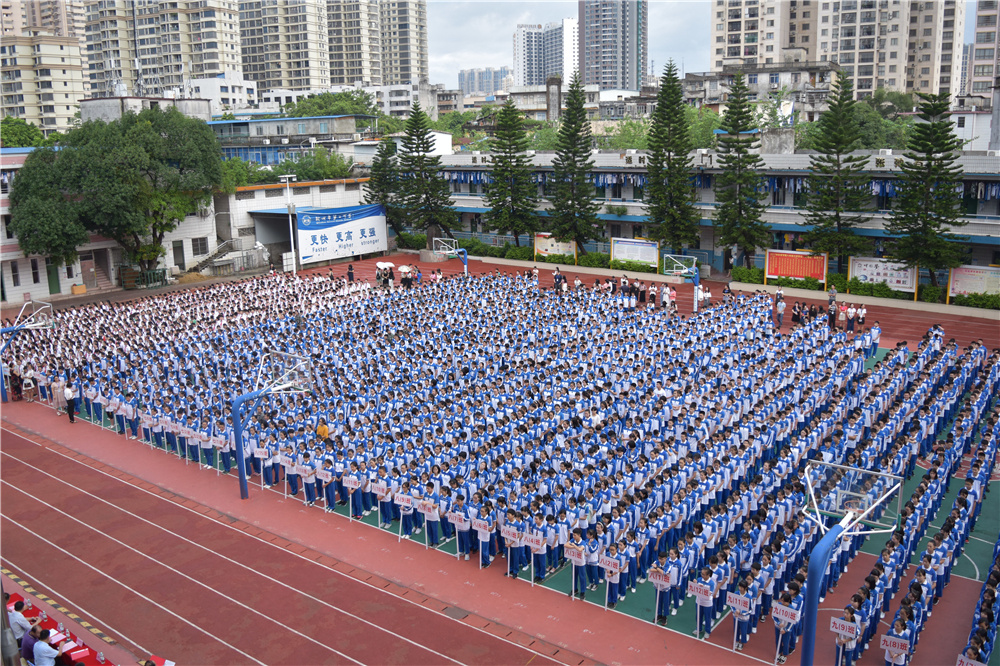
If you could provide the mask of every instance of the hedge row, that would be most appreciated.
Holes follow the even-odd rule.
[[[855,278],[848,280],[844,274],[831,273],[827,275],[828,285],[836,286],[838,293],[846,294],[913,301],[913,293],[893,289],[883,282],[875,283],[863,282]],[[1000,309],[1000,294],[970,294],[966,296],[956,296],[951,299],[951,304],[987,309]],[[769,280],[770,284],[779,285],[783,287],[821,291],[825,288],[822,283],[813,278],[800,279],[790,278],[777,278]],[[760,268],[733,267],[731,274],[733,281],[754,284],[764,284],[764,271]],[[940,303],[944,301],[945,287],[920,284],[918,294],[918,301],[929,303]]]

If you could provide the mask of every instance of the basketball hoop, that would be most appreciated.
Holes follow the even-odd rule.
[[[450,257],[458,257],[459,243],[458,239],[443,237],[438,237],[433,239],[433,250],[435,253]]]
[[[314,382],[312,361],[307,357],[274,350],[270,350],[264,354],[259,363],[255,385],[255,391],[266,391],[271,394],[308,393],[312,391]]]
[[[14,323],[14,328],[33,329],[50,329],[56,327],[56,322],[53,315],[53,310],[51,304],[41,301],[27,301],[22,307]]]

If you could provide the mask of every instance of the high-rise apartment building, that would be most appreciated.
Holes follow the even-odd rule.
[[[998,39],[998,0],[979,0],[977,4],[972,55],[969,66],[970,73],[967,94],[991,96],[995,78],[1000,72],[1000,39]]]
[[[314,0],[247,0],[239,3],[239,32],[244,78],[255,81],[259,91],[280,88],[294,90],[330,87],[330,48],[327,3]]]
[[[19,35],[4,35],[0,41],[0,115],[22,118],[40,128],[45,135],[58,131],[66,131],[72,127],[79,102],[84,96],[84,82],[79,40],[71,36],[56,36],[47,31],[26,29]]]
[[[465,95],[483,94],[488,95],[504,90],[504,81],[511,73],[511,68],[504,66],[496,68],[491,67],[460,70],[458,74],[458,86]]]
[[[233,0],[86,0],[87,66],[92,94],[96,96],[161,95],[165,89],[182,87],[187,79],[241,71],[241,63],[238,3]]]
[[[81,45],[84,50],[86,43],[85,26],[85,4],[83,0],[24,0],[24,20],[27,27],[48,31],[55,35],[75,37],[81,40]]]
[[[815,60],[817,23],[820,4],[814,0],[715,0],[711,29],[712,56],[711,71],[722,71],[724,67],[768,65]]]
[[[544,85],[547,78],[558,75],[567,82],[579,68],[579,21],[573,17],[543,25],[537,24],[519,24],[514,35],[514,50],[513,85],[520,86]]]
[[[546,24],[542,31],[543,81],[554,76],[559,76],[565,81],[569,81],[574,73],[579,70],[579,21],[575,18],[565,18],[560,21]]]
[[[350,85],[377,86],[382,84],[382,48],[381,21],[379,0],[328,0],[327,7],[329,33],[330,85]]]
[[[960,90],[961,95],[967,94],[971,87],[970,81],[972,72],[971,65],[973,54],[974,44],[968,43],[963,46],[962,55]]]
[[[578,9],[579,50],[580,70],[584,84],[598,85],[600,89],[616,89],[639,90],[647,69],[648,47],[648,0],[579,0]]]
[[[380,6],[382,59],[382,85],[413,84],[425,83],[429,81],[429,64],[427,38],[427,7],[426,0],[381,0]]]
[[[0,0],[0,36],[16,35],[21,34],[26,21],[24,4],[22,0]]]
[[[542,42],[542,24],[517,24],[513,39],[513,82],[515,86],[540,85],[544,84],[544,68]]]

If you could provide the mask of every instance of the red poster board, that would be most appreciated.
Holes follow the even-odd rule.
[[[814,278],[825,284],[826,280],[826,271],[828,258],[826,252],[816,255],[803,251],[767,250],[765,266],[765,278],[772,278],[786,277],[799,279]]]

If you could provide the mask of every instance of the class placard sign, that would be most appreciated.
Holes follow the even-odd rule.
[[[600,556],[598,564],[608,572],[615,574],[620,572],[621,564],[618,559],[607,556]]]
[[[713,589],[711,585],[702,583],[698,581],[689,581],[687,589],[688,593],[689,593],[701,600],[703,604],[709,601],[713,598]]]
[[[582,550],[566,547],[565,552],[566,557],[574,566],[586,566],[586,555]]]
[[[765,278],[772,278],[786,277],[800,279],[813,278],[825,284],[828,258],[826,253],[821,253],[817,255],[803,251],[767,250],[765,262]]]
[[[376,481],[371,483],[371,491],[377,494],[383,496],[387,495],[388,491],[388,487],[386,483],[381,481]]]
[[[270,457],[270,454],[267,448],[256,447],[258,448],[254,448],[253,453],[254,457],[258,459],[266,459]]]
[[[727,592],[726,600],[726,604],[736,611],[744,612],[745,613],[750,612],[752,605],[752,600],[737,593],[733,592]]]
[[[540,549],[545,546],[546,540],[544,536],[536,534],[530,533],[524,537],[525,544],[534,549]]]
[[[503,538],[508,541],[519,541],[521,534],[516,527],[508,525],[502,526],[500,531]]]
[[[321,470],[316,473],[317,479],[325,483],[329,483],[332,479],[332,473],[329,471],[325,471]]]
[[[668,572],[650,569],[647,573],[647,579],[655,584],[666,586],[671,586],[673,583],[672,578]]]
[[[987,666],[986,664],[980,661],[967,657],[963,655],[959,655],[956,662],[956,666]]]
[[[801,615],[801,611],[781,604],[774,604],[771,609],[772,617],[776,620],[780,620],[794,624],[799,621]]]
[[[849,639],[853,639],[857,637],[858,625],[854,622],[839,618],[831,617],[830,622],[830,629],[832,632]]]
[[[355,477],[349,476],[344,476],[342,480],[344,487],[350,489],[357,489],[361,487],[362,483],[361,479]]]
[[[895,653],[908,653],[910,649],[910,642],[902,638],[891,636],[887,634],[882,634],[880,641],[880,649],[889,651]]]
[[[472,527],[480,532],[490,532],[490,522],[482,519],[477,518],[472,520]]]
[[[413,504],[413,498],[411,495],[400,493],[395,496],[394,501],[398,506],[408,508],[412,508]]]

